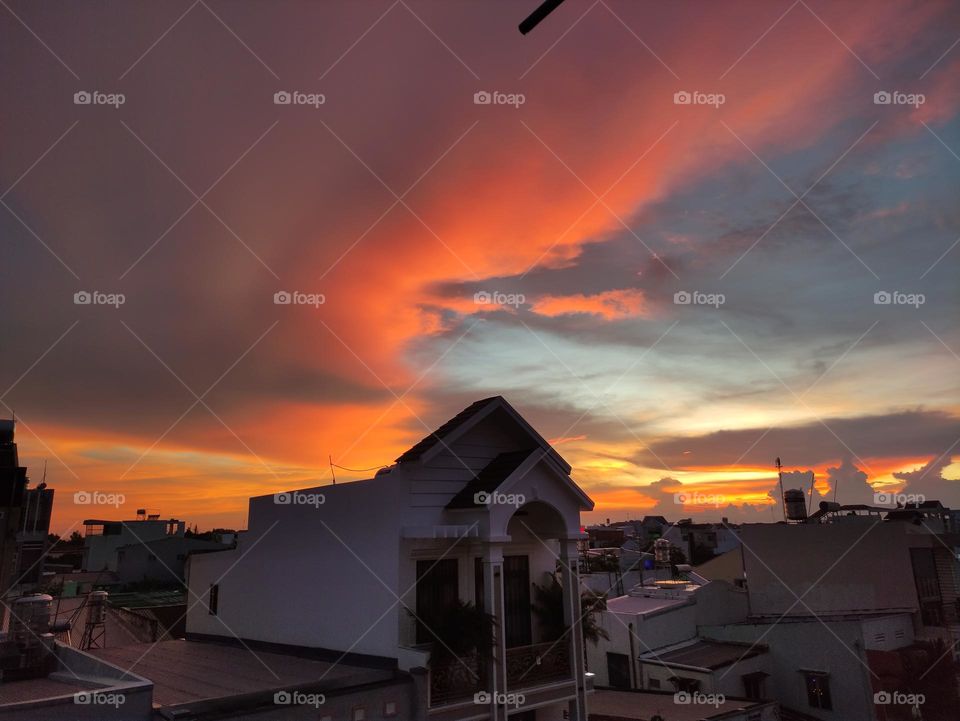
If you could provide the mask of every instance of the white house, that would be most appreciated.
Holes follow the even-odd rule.
[[[581,513],[594,505],[570,477],[571,466],[499,395],[472,404],[368,480],[251,498],[248,529],[235,550],[189,557],[187,574],[192,597],[205,600],[191,606],[187,619],[188,638],[239,638],[248,644],[309,648],[313,654],[381,663],[429,675],[421,718],[532,721],[587,720],[586,699],[590,684],[584,670],[577,557]],[[442,647],[457,643],[447,632],[451,604],[458,600],[474,603],[494,618],[494,630],[482,651],[441,658]],[[545,585],[552,576],[561,580],[564,633],[557,639],[544,615],[531,612],[532,584]]]

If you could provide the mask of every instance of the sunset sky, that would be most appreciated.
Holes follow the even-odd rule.
[[[202,2],[62,4],[11,1],[0,12],[0,133],[0,415],[17,414],[21,460],[58,490],[53,528],[68,533],[85,517],[128,518],[138,507],[207,527],[245,527],[248,496],[330,482],[329,461],[354,470],[381,466],[473,400],[502,393],[560,451],[597,505],[586,520],[644,515],[772,521],[777,455],[796,486],[816,474],[818,495],[872,504],[874,489],[918,493],[960,507],[960,44],[960,6],[952,2],[643,2],[568,0],[526,37],[515,27],[539,1]],[[74,504],[77,491],[123,495],[120,507]],[[74,304],[80,291],[124,295],[122,306]],[[319,306],[274,303],[276,292],[323,294]],[[323,104],[274,104],[280,91],[323,95]],[[83,92],[124,95],[122,105],[74,103]],[[476,104],[478,91],[524,102]],[[337,482],[368,477],[370,472],[337,470]]]

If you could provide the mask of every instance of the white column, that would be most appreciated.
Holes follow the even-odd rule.
[[[587,721],[586,688],[584,661],[584,641],[582,631],[580,582],[579,578],[577,541],[573,539],[560,539],[561,582],[563,593],[564,619],[571,628],[570,636],[571,646],[571,665],[577,689],[577,698],[569,703],[569,713],[571,721]]]
[[[498,695],[506,695],[506,657],[504,623],[503,574],[503,556],[502,547],[499,543],[489,542],[484,546],[483,561],[483,574],[484,594],[483,599],[484,611],[494,617],[494,645],[487,671],[488,692],[496,699]],[[492,703],[490,710],[491,721],[506,721],[506,711],[503,705]]]

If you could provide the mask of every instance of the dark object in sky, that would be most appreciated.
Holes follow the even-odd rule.
[[[524,35],[528,33],[535,27],[548,15],[560,5],[565,0],[546,0],[539,6],[525,19],[518,25],[520,32]]]

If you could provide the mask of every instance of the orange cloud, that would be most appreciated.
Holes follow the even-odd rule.
[[[623,289],[621,290],[612,290],[593,295],[542,296],[533,303],[532,308],[533,312],[550,317],[575,314],[586,314],[598,316],[608,321],[640,316],[648,314],[648,309],[643,292],[635,289]]]

